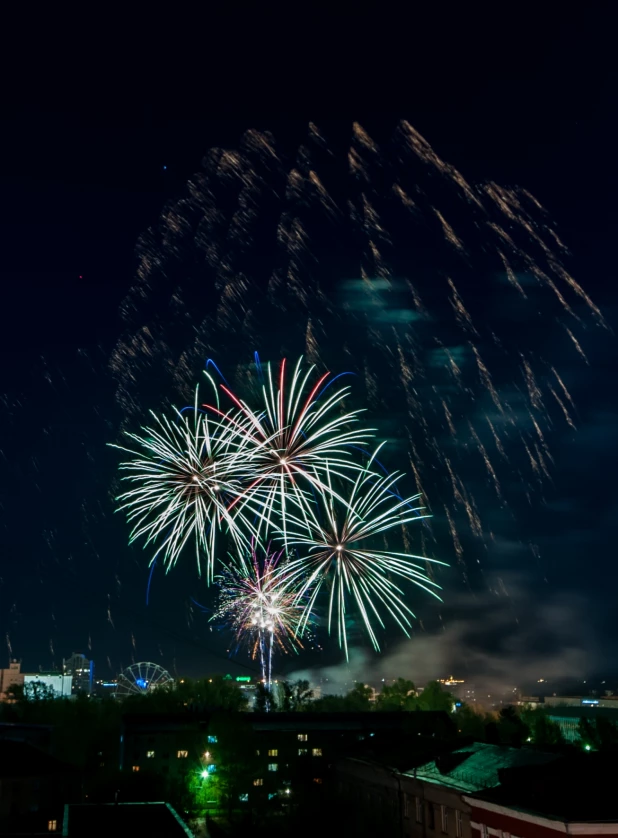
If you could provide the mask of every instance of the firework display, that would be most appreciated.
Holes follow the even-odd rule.
[[[263,683],[270,689],[272,682],[273,652],[277,649],[283,652],[295,652],[303,646],[297,632],[303,605],[294,591],[284,589],[280,584],[281,575],[286,573],[286,563],[283,558],[283,551],[275,552],[266,550],[262,558],[258,557],[258,552],[253,545],[249,555],[241,553],[225,566],[217,579],[220,587],[219,605],[213,619],[221,622],[234,632],[237,647],[246,646],[254,660],[259,660]]]
[[[603,322],[602,315],[569,271],[569,254],[545,210],[526,189],[492,182],[473,183],[437,153],[412,125],[404,121],[375,138],[357,122],[330,138],[311,122],[295,144],[281,144],[271,133],[248,130],[235,147],[209,149],[200,168],[139,243],[139,275],[121,307],[126,329],[111,358],[118,404],[129,423],[162,397],[186,398],[207,356],[224,357],[231,390],[243,391],[248,379],[247,346],[259,346],[269,358],[304,355],[310,362],[355,373],[355,388],[383,437],[391,438],[403,470],[413,473],[414,489],[430,502],[435,524],[419,528],[422,554],[438,557],[456,555],[459,583],[466,591],[487,588],[496,545],[517,536],[525,560],[537,567],[539,550],[528,512],[543,493],[552,472],[555,440],[578,424],[570,387],[584,364],[592,324]],[[277,467],[271,460],[270,475],[263,472],[258,486],[275,503]],[[273,433],[279,418],[274,402],[264,420],[263,434]],[[163,307],[168,314],[164,323],[150,313]],[[263,468],[271,454],[264,445]]]
[[[257,412],[222,383],[220,388],[236,407],[225,412],[219,402],[198,408],[197,397],[190,413],[177,412],[176,423],[159,418],[159,431],[148,429],[143,437],[131,435],[148,453],[121,465],[133,487],[118,498],[133,528],[132,541],[144,535],[146,548],[161,540],[153,559],[162,552],[169,570],[189,540],[194,546],[199,567],[204,559],[211,582],[219,553],[216,535],[225,529],[233,539],[236,557],[218,579],[224,595],[217,617],[226,617],[239,642],[244,638],[250,644],[270,684],[273,643],[285,650],[291,635],[300,644],[324,590],[329,589],[328,628],[330,633],[336,608],[338,641],[348,655],[346,615],[352,601],[375,648],[380,649],[374,623],[384,628],[383,613],[388,613],[406,634],[412,614],[401,585],[408,581],[433,594],[438,586],[418,563],[422,557],[375,545],[376,536],[406,540],[405,526],[425,517],[413,504],[419,497],[401,498],[397,491],[398,472],[381,476],[375,472],[377,450],[364,464],[365,450],[358,445],[370,439],[373,432],[359,425],[359,411],[343,412],[341,404],[349,388],[335,389],[326,395],[328,373],[318,377],[313,366],[303,371],[302,358],[297,362],[288,391],[285,359],[281,362],[276,387],[269,363],[260,386],[265,408]],[[274,555],[266,545],[273,537],[282,540],[282,551]],[[256,358],[256,371],[261,379],[263,368]],[[250,543],[251,560],[243,558]],[[265,552],[263,561],[258,560],[257,551]]]

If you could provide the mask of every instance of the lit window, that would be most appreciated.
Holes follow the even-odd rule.
[[[247,794],[249,793],[245,793],[243,794],[239,794],[239,801],[242,802],[248,802],[249,795]]]
[[[322,784],[323,781],[322,778],[317,777],[319,778],[313,778],[313,783],[318,784]]]
[[[134,765],[132,766],[132,770],[135,774],[135,772],[139,772],[140,768],[140,766],[138,765]]]
[[[463,820],[462,813],[459,809],[456,812],[456,834],[457,838],[463,838]]]
[[[218,740],[216,735],[208,735],[207,739],[208,743],[212,744],[216,744],[218,741]]]
[[[306,742],[308,739],[308,735],[306,734],[299,734],[297,735],[298,741]]]
[[[268,756],[270,757],[274,757],[278,756],[278,749],[269,749],[268,752]]]
[[[256,786],[262,786],[263,784],[263,778],[253,779],[253,785]]]
[[[259,756],[260,756],[260,750],[258,750],[260,749],[256,750],[256,755]]]
[[[188,758],[188,751],[186,750],[178,750],[177,753],[177,758]]]
[[[312,756],[317,757],[322,756],[322,749],[320,748],[313,748],[312,751]]]
[[[423,806],[421,798],[416,798],[416,822],[422,825],[423,819]]]
[[[207,770],[208,774],[212,774],[217,772],[217,765],[212,763],[207,766]]]
[[[268,796],[268,800],[270,800],[276,797],[276,793],[269,793]]]
[[[308,749],[304,748],[305,749],[298,749],[298,755],[300,756],[304,756],[308,754]]]
[[[441,818],[442,832],[448,835],[448,807],[442,804],[441,809]]]
[[[48,821],[48,830],[49,832],[53,832],[57,831],[57,821],[56,819],[52,819]]]
[[[274,772],[278,770],[278,766],[277,763],[269,763],[268,766],[268,770],[272,772]]]
[[[155,756],[155,751],[153,750],[151,750],[146,753],[147,758],[154,758]]]

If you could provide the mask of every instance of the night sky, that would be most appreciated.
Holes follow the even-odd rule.
[[[0,435],[0,629],[6,643],[2,655],[20,657],[26,670],[52,667],[76,650],[94,657],[99,674],[108,677],[133,661],[150,659],[184,675],[254,669],[244,657],[228,664],[226,639],[208,626],[208,615],[193,603],[209,601],[190,565],[166,577],[156,570],[147,607],[148,556],[137,546],[129,549],[127,523],[112,511],[118,455],[106,446],[143,414],[177,398],[157,365],[140,372],[126,412],[111,359],[131,330],[120,311],[135,285],[138,237],[186,194],[186,185],[211,147],[237,147],[247,128],[273,132],[283,157],[294,157],[312,121],[319,127],[335,157],[349,145],[354,120],[386,151],[399,120],[407,119],[439,155],[473,183],[488,181],[525,188],[544,206],[571,254],[564,263],[602,312],[608,328],[578,308],[577,335],[588,362],[567,351],[552,308],[540,308],[532,319],[498,295],[486,299],[473,255],[463,287],[477,316],[499,321],[500,337],[509,347],[555,363],[573,396],[572,427],[549,417],[550,474],[525,501],[514,501],[507,517],[497,497],[484,487],[476,497],[493,546],[482,549],[462,532],[463,557],[456,558],[443,511],[435,507],[433,552],[453,566],[442,578],[444,606],[418,601],[420,623],[410,643],[387,632],[384,658],[377,660],[359,640],[351,673],[385,675],[486,675],[499,682],[598,673],[616,677],[615,546],[617,533],[618,401],[618,294],[615,275],[617,98],[616,69],[602,21],[591,16],[583,20],[505,21],[492,32],[486,26],[451,27],[430,49],[418,29],[389,41],[395,21],[382,21],[377,34],[369,16],[350,27],[333,20],[326,34],[310,23],[303,39],[282,39],[276,54],[251,38],[250,20],[235,42],[235,63],[220,45],[208,64],[187,74],[158,68],[146,86],[142,77],[125,79],[117,68],[60,88],[42,86],[2,112],[3,158],[1,174]],[[213,305],[213,297],[186,279],[182,260],[171,274],[192,314]],[[170,311],[155,294],[136,314],[139,323],[157,322],[168,340],[173,329]],[[326,643],[326,653],[283,664],[288,670],[342,662],[338,649]],[[251,341],[270,343],[278,321],[268,312],[254,324]],[[319,241],[321,270],[336,279],[339,254],[325,267],[330,240]],[[328,363],[343,370],[348,358],[335,356],[337,343],[323,338]],[[517,454],[511,455],[506,492],[518,496]],[[330,186],[343,195],[346,187],[333,163]],[[269,263],[268,247],[257,244],[257,263]],[[387,404],[379,399],[373,408],[379,424]],[[500,360],[492,368],[500,383]]]

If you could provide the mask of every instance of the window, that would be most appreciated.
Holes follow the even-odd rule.
[[[448,807],[442,804],[441,809],[441,825],[443,833],[448,834]]]
[[[253,779],[253,785],[256,786],[262,786],[263,784],[263,778]]]
[[[243,793],[245,794],[239,794],[239,801],[242,802],[248,802],[248,797],[249,799],[248,793]]]
[[[318,784],[322,784],[323,781],[322,778],[318,777],[314,778],[313,779],[313,783]]]
[[[416,798],[416,822],[421,825],[423,821],[423,803],[421,798]]]
[[[57,831],[57,820],[55,819],[50,819],[48,822],[48,830],[49,832],[53,832]]]
[[[256,750],[256,755],[259,756],[260,756],[260,750],[258,750],[260,749]]]
[[[456,810],[456,834],[457,838],[463,838],[463,819],[461,810]]]
[[[409,816],[410,802],[410,795],[408,794],[404,794],[404,817],[408,818]]]
[[[270,757],[274,757],[278,756],[278,749],[269,749],[268,752],[268,756]]]
[[[151,750],[146,753],[147,758],[154,758],[155,756],[155,751],[153,750]]]
[[[297,737],[298,741],[304,742],[308,741],[308,735],[306,734],[298,734]]]
[[[178,750],[177,753],[177,758],[188,758],[188,751],[186,750]]]
[[[135,772],[139,772],[140,768],[140,766],[138,765],[134,765],[132,766],[132,770],[135,774]]]
[[[212,763],[207,766],[207,770],[208,774],[212,774],[217,772],[217,765]]]
[[[278,766],[277,763],[269,763],[268,766],[268,770],[272,772],[274,772],[278,770]]]
[[[322,756],[322,749],[320,748],[313,748],[312,751],[312,756],[317,757]]]
[[[306,748],[300,748],[302,749],[298,749],[298,755],[301,756],[306,756],[308,753],[308,749]]]
[[[432,803],[427,803],[427,810],[428,818],[427,825],[429,829],[435,829],[435,815],[434,808]],[[487,836],[483,836],[483,838],[487,838]]]
[[[215,744],[219,741],[218,740],[216,735],[207,735],[207,740],[209,744]]]

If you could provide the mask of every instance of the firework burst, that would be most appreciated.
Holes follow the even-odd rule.
[[[402,584],[412,583],[439,599],[436,589],[440,586],[430,579],[422,562],[433,561],[422,556],[375,548],[376,537],[427,517],[422,507],[417,505],[418,495],[407,498],[400,498],[396,485],[401,476],[395,473],[380,477],[370,469],[375,459],[375,453],[367,465],[357,476],[345,504],[339,502],[333,493],[323,495],[318,505],[309,510],[309,517],[290,516],[289,543],[298,550],[299,558],[290,562],[282,575],[281,586],[284,590],[296,590],[298,600],[306,599],[298,629],[301,635],[323,588],[329,588],[328,621],[329,633],[336,622],[339,643],[348,656],[346,617],[351,605],[355,605],[375,649],[380,651],[374,623],[384,627],[383,613],[391,616],[407,636],[414,614],[408,605]]]
[[[143,435],[126,433],[139,450],[118,446],[113,446],[133,455],[134,459],[119,466],[126,473],[123,480],[135,486],[117,498],[132,527],[130,543],[144,536],[146,546],[158,544],[151,563],[161,554],[168,570],[172,567],[187,544],[193,542],[199,573],[205,560],[207,581],[212,580],[217,538],[223,528],[227,530],[238,548],[244,547],[254,528],[240,508],[232,516],[228,510],[240,493],[248,475],[244,451],[246,435],[241,434],[242,426],[235,422],[217,421],[197,409],[197,390],[195,404],[189,415],[182,411],[176,411],[175,421],[152,414],[157,426],[143,429]]]
[[[262,678],[269,690],[272,682],[272,659],[275,648],[284,653],[295,652],[303,646],[296,632],[303,608],[294,592],[286,590],[279,585],[280,576],[285,574],[286,561],[282,559],[283,551],[275,552],[266,551],[261,560],[253,545],[250,554],[242,554],[225,567],[217,579],[220,586],[219,606],[213,619],[222,622],[233,631],[238,646],[247,646],[253,659],[259,659]]]
[[[296,364],[289,383],[286,376],[286,359],[282,361],[277,383],[273,379],[271,364],[267,365],[266,379],[261,386],[263,410],[255,411],[224,385],[220,386],[238,408],[239,414],[236,424],[242,431],[251,468],[255,475],[252,481],[231,505],[228,512],[237,505],[242,508],[248,505],[259,518],[258,531],[270,530],[280,518],[285,539],[287,515],[291,503],[302,510],[308,510],[316,494],[334,494],[330,478],[326,479],[327,473],[345,481],[351,481],[360,468],[351,457],[351,448],[366,441],[372,434],[371,430],[355,426],[362,411],[343,412],[341,406],[350,389],[346,386],[326,395],[326,391],[339,376],[328,380],[330,373],[324,373],[314,384],[310,383],[315,367],[303,370],[301,357]],[[221,416],[220,408],[207,406]],[[261,378],[262,370],[259,361],[256,365]]]

